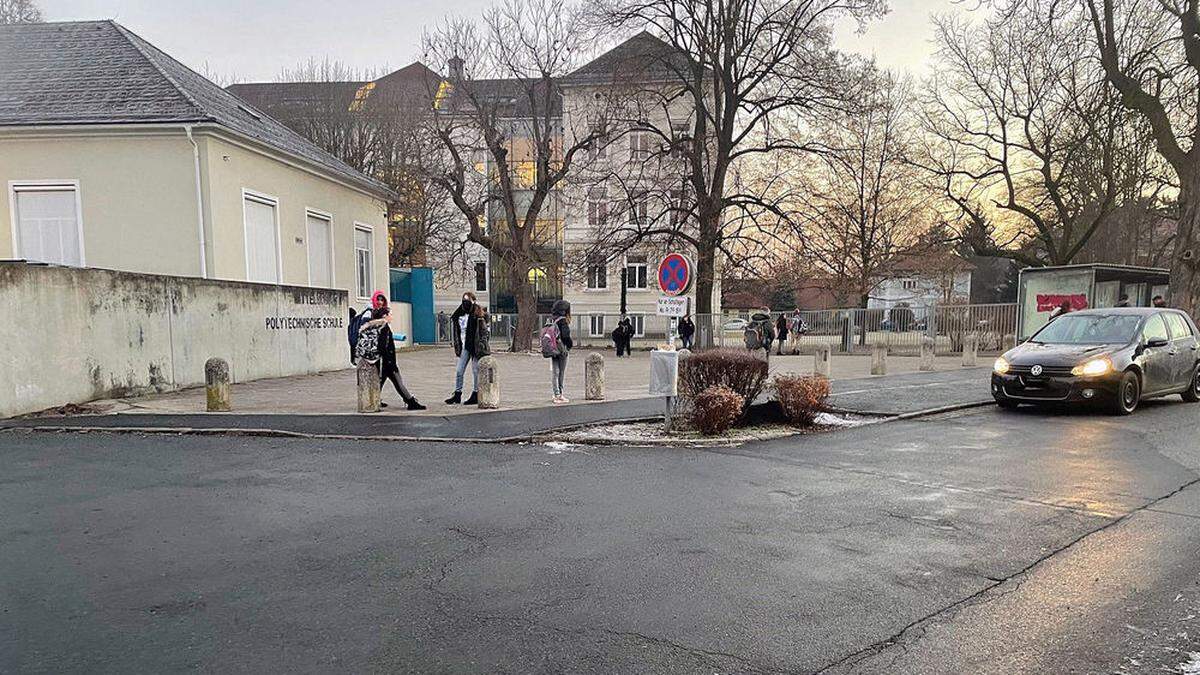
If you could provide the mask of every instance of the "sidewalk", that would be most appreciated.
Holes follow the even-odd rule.
[[[232,385],[232,397],[234,414],[356,415],[355,372],[349,369],[321,374],[255,381]],[[406,385],[429,410],[421,412],[408,412],[390,384],[384,391],[383,399],[390,406],[379,414],[390,416],[437,416],[485,413],[476,407],[443,404],[454,388],[454,358],[451,349],[440,348],[398,355],[398,363]],[[538,355],[502,353],[494,355],[499,365],[502,410],[538,408],[551,405],[549,361]],[[618,359],[610,352],[605,353],[605,400],[616,401],[647,398],[649,352],[637,352],[633,357]],[[158,395],[102,403],[98,407],[114,413],[204,413],[206,401],[203,387]],[[835,355],[833,359],[833,381],[870,377],[870,355]],[[584,361],[590,351],[580,349],[571,354],[565,388],[573,403],[555,408],[595,404],[582,402]],[[812,373],[813,356],[771,356],[770,372]],[[918,357],[889,357],[890,374],[918,373]],[[939,371],[962,372],[958,356],[938,359]],[[471,387],[470,371],[465,375],[465,398]]]

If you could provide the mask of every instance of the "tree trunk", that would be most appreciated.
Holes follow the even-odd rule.
[[[531,349],[533,342],[533,337],[538,328],[536,300],[533,285],[529,278],[529,267],[527,263],[514,263],[509,266],[510,282],[517,308],[517,320],[511,348],[512,352],[525,352]]]
[[[1177,227],[1177,235],[1172,260],[1170,278],[1170,306],[1185,310],[1195,318],[1200,307],[1200,253],[1197,247],[1197,239],[1200,235],[1200,171],[1196,171],[1190,179],[1181,181],[1182,186],[1179,197],[1180,215]]]

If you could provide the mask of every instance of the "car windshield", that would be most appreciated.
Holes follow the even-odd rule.
[[[1066,315],[1053,320],[1032,337],[1031,342],[1047,344],[1073,344],[1077,345],[1098,344],[1125,344],[1134,339],[1142,318],[1136,315],[1113,315]]]

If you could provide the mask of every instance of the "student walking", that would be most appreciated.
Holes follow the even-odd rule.
[[[777,317],[776,324],[776,329],[777,355],[783,355],[783,349],[789,333],[789,326],[787,318],[782,313]]]
[[[564,382],[569,352],[573,346],[570,331],[570,303],[560,299],[553,304],[551,321],[542,329],[540,341],[543,356],[551,360],[551,378],[554,404],[568,403],[569,399],[564,394]]]
[[[747,349],[751,351],[765,350],[765,356],[769,359],[771,345],[774,340],[774,332],[770,316],[770,310],[764,307],[750,316],[750,320],[744,331],[744,341]]]
[[[406,405],[408,410],[423,410],[427,409],[407,389],[399,372],[397,363],[394,336],[390,326],[391,316],[389,307],[384,303],[372,313],[373,322],[382,321],[378,331],[378,346],[381,393],[389,380]],[[380,401],[380,407],[387,407],[387,403]]]
[[[613,331],[613,338],[617,357],[626,356],[631,356],[631,342],[633,335],[633,330],[631,321],[627,316],[623,316],[619,321],[617,326]]]
[[[695,325],[689,313],[680,319],[677,329],[681,342],[681,348],[691,350],[693,343],[693,339],[695,332]]]
[[[478,381],[479,359],[491,352],[487,346],[488,328],[486,312],[476,302],[476,295],[471,292],[465,292],[460,306],[451,315],[452,342],[457,360],[454,392],[444,403],[451,405],[455,404],[474,405],[478,403]],[[465,373],[468,366],[472,368],[473,385],[472,394],[464,402],[462,395]]]

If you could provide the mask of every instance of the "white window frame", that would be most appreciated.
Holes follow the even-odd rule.
[[[650,291],[649,256],[635,256],[646,258],[645,262],[640,262],[630,263],[630,256],[626,255],[623,261],[623,265],[622,272],[625,276],[626,282],[626,290],[632,292],[645,292]],[[631,266],[639,266],[645,268],[646,285],[639,287],[633,285],[629,275],[629,270]]]
[[[631,161],[644,161],[649,159],[652,153],[651,148],[652,140],[650,132],[646,131],[632,131],[629,135],[629,157]]]
[[[605,314],[589,314],[589,337],[595,338],[605,336]],[[599,331],[597,331],[597,320],[599,320]]]
[[[633,337],[638,338],[645,338],[645,314],[638,313],[626,315],[630,318],[634,333]]]
[[[308,231],[308,220],[309,216],[327,221],[329,231],[329,243],[328,258],[330,274],[330,288],[336,288],[335,242],[333,217],[331,213],[318,209],[305,207],[305,231],[306,263],[308,274],[308,285],[312,287],[311,252],[311,242]]]
[[[353,265],[354,263],[354,283],[356,296],[358,300],[369,300],[372,289],[370,288],[373,284],[375,256],[374,249],[374,226],[356,221],[354,221],[352,230],[351,245],[354,252]],[[359,290],[358,285],[358,251],[360,250],[357,246],[354,235],[359,231],[369,232],[370,236],[371,248],[368,252],[371,266],[370,271],[371,278],[367,283],[366,295],[357,295]]]
[[[282,261],[282,237],[280,221],[281,217],[279,199],[271,195],[244,187],[240,190],[242,194],[243,228],[243,252],[245,260],[245,280],[251,283],[250,274],[250,264],[246,204],[247,200],[257,201],[271,206],[274,212],[276,243],[277,248],[276,255],[277,279],[275,285],[284,285],[284,279]],[[252,283],[272,283],[255,281]],[[307,238],[307,228],[304,234]]]
[[[487,260],[475,260],[472,266],[472,284],[476,293],[488,293],[490,289],[490,262]],[[481,290],[478,283],[478,265],[484,265],[484,286]]]
[[[59,191],[73,190],[75,198],[76,224],[80,260],[79,267],[87,267],[84,240],[82,205],[80,183],[79,179],[37,179],[35,180],[13,180],[8,182],[8,189],[10,213],[11,237],[14,259],[23,259],[19,242],[19,232],[16,196],[18,192]]]

